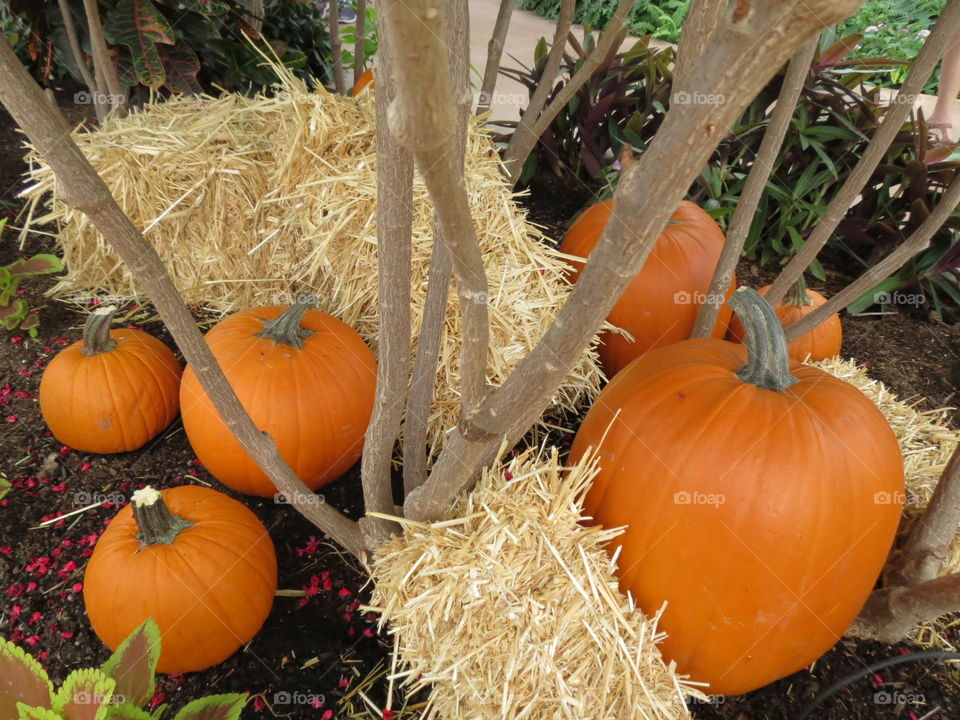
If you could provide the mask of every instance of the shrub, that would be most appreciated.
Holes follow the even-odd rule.
[[[678,41],[681,27],[690,0],[639,0],[631,10],[627,20],[627,26],[630,32],[637,35],[651,34],[655,38],[675,43]],[[617,0],[591,0],[577,3],[573,21],[595,28],[605,28],[617,6]],[[558,18],[562,0],[519,0],[519,7],[531,10],[551,19]]]

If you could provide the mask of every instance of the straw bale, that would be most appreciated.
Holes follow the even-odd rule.
[[[373,94],[352,98],[307,89],[291,78],[274,96],[180,97],[149,105],[123,119],[109,119],[98,131],[75,131],[74,138],[126,211],[157,250],[186,302],[213,316],[253,306],[288,303],[305,292],[316,295],[319,308],[351,324],[377,351],[376,165]],[[487,380],[497,386],[541,337],[569,293],[564,264],[525,215],[502,180],[493,143],[474,120],[470,133],[466,161],[466,180],[489,282],[491,335]],[[117,303],[141,297],[129,272],[86,218],[60,201],[51,169],[35,154],[30,155],[30,224],[56,223],[68,273],[52,291],[59,296],[80,301],[95,296]],[[441,447],[444,433],[457,424],[459,403],[460,343],[459,304],[451,287],[429,439],[434,454]],[[432,248],[432,205],[419,175],[414,188],[412,302],[415,352]],[[596,395],[601,380],[594,349],[585,352],[551,402],[560,409],[574,409]]]
[[[391,675],[413,690],[432,684],[427,718],[539,720],[549,718],[659,720],[690,717],[682,700],[687,696],[704,697],[675,674],[673,664],[664,664],[658,649],[657,617],[647,618],[620,592],[605,544],[622,532],[583,524],[582,496],[596,472],[596,464],[588,457],[564,474],[555,448],[546,456],[530,448],[499,469],[488,471],[473,492],[460,499],[443,520],[428,525],[399,519],[405,532],[380,550],[371,563],[375,587],[371,604],[395,638],[404,666]]]

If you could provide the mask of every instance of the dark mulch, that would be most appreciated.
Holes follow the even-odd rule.
[[[77,339],[81,316],[66,306],[41,297],[52,281],[42,278],[26,286],[26,295],[41,314],[40,336],[35,340],[0,332],[0,471],[15,487],[0,503],[0,631],[38,656],[58,683],[73,669],[102,663],[109,654],[89,629],[81,597],[84,564],[103,528],[132,490],[146,483],[164,487],[200,482],[224,490],[198,464],[178,422],[141,451],[112,456],[91,455],[64,448],[46,430],[35,400],[43,367],[62,346]],[[370,597],[363,572],[289,507],[259,499],[241,498],[268,526],[278,552],[281,589],[308,591],[304,597],[279,597],[264,629],[250,645],[224,663],[203,673],[163,678],[155,701],[177,706],[202,694],[245,690],[254,696],[244,717],[281,717],[328,720],[336,715],[338,700],[387,657],[388,647],[376,633],[375,620],[357,608]],[[870,364],[872,374],[905,398],[921,398],[931,407],[955,403],[960,380],[960,337],[956,329],[901,315],[846,319],[845,352]],[[923,663],[897,667],[855,684],[812,716],[818,718],[960,718],[960,685],[935,665]],[[838,678],[873,661],[914,649],[908,642],[893,646],[844,640],[813,667],[746,696],[694,706],[698,719],[783,720],[793,718],[804,703]],[[555,238],[589,197],[589,190],[542,177],[534,184],[530,215]],[[21,168],[18,138],[8,117],[0,114],[0,209],[9,215],[20,208],[14,194]],[[362,502],[355,470],[323,490],[329,502],[356,518]],[[0,240],[0,265],[20,255],[54,250],[48,238],[31,235],[22,249],[9,229]],[[114,501],[41,528],[38,524],[86,505],[93,498]],[[151,322],[146,329],[170,342],[161,325]],[[761,277],[764,272],[744,264],[740,275]],[[384,702],[381,689],[368,692],[374,703]],[[951,641],[960,644],[956,628]]]

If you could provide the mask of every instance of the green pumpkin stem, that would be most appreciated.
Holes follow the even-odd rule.
[[[194,522],[172,513],[164,501],[160,492],[151,486],[147,486],[134,492],[131,499],[134,517],[139,531],[137,538],[141,544],[141,549],[157,544],[172,544],[181,531],[195,524]]]
[[[110,330],[114,315],[117,310],[116,306],[104,306],[93,310],[86,320],[82,336],[84,343],[83,351],[85,355],[91,356],[112,351],[116,346],[116,341],[110,337]]]
[[[781,322],[767,301],[755,291],[746,287],[741,287],[730,298],[729,303],[740,320],[745,332],[745,344],[748,351],[748,364],[737,372],[737,378],[760,387],[776,391],[782,391],[799,381],[791,374],[787,340]]]
[[[800,307],[812,304],[807,292],[807,286],[802,274],[786,293],[784,300],[785,303],[793,306]]]
[[[302,318],[312,307],[311,303],[300,302],[290,306],[279,317],[265,322],[264,329],[256,335],[262,338],[269,339],[277,343],[291,346],[297,349],[301,349],[304,340],[314,333],[300,326]]]

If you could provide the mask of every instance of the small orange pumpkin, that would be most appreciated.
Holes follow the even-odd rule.
[[[157,670],[166,674],[200,671],[222,662],[255,636],[270,613],[277,586],[277,562],[272,542],[266,528],[248,508],[218,491],[198,486],[181,486],[160,492],[148,486],[134,493],[131,502],[114,517],[96,545],[85,572],[83,594],[88,616],[95,633],[113,651],[134,629],[152,617],[162,634],[161,653]]]
[[[181,367],[171,350],[156,338],[139,330],[110,328],[116,307],[97,308],[88,316],[81,339],[58,354],[45,369],[40,383],[39,402],[42,415],[53,434],[63,444],[81,451],[97,453],[114,453],[137,450],[167,427],[175,417],[179,409],[178,392],[181,375]]]
[[[842,344],[842,328],[839,314],[833,314],[816,328],[789,343],[789,351],[791,358],[801,362],[808,360],[815,362],[840,355]],[[826,298],[818,292],[807,288],[802,275],[774,310],[785,328],[798,321],[826,302]],[[734,316],[729,325],[728,338],[739,343],[743,338],[743,327],[738,318]],[[760,295],[765,296],[771,286],[767,284],[758,291]]]
[[[643,267],[614,306],[607,318],[611,324],[626,331],[633,337],[633,342],[618,333],[604,333],[599,348],[600,361],[608,377],[612,377],[631,361],[652,349],[688,339],[693,329],[725,241],[723,232],[707,213],[692,202],[682,201],[659,237]],[[612,198],[588,208],[571,226],[559,247],[562,253],[586,259],[597,244],[612,213]],[[712,337],[723,338],[732,311],[725,304],[721,309]],[[584,266],[583,262],[574,260],[572,278],[574,282]],[[737,286],[733,278],[727,297]]]
[[[344,322],[299,303],[288,308],[266,307],[242,311],[223,320],[206,334],[207,343],[254,423],[273,438],[283,459],[308,487],[315,489],[339,477],[359,459],[374,403],[377,368],[374,356],[361,337]],[[270,497],[276,492],[274,484],[234,439],[189,365],[183,376],[180,398],[185,432],[201,463],[223,484],[241,493]]]
[[[371,90],[375,88],[374,76],[372,68],[366,68],[357,79],[352,89],[351,95],[356,96],[369,87]]]
[[[746,345],[711,339],[689,340],[652,351],[629,366],[608,384],[586,416],[572,446],[571,461],[580,460],[590,447],[599,448],[599,472],[585,499],[586,512],[605,527],[627,527],[612,543],[621,547],[617,560],[620,584],[648,615],[667,605],[658,625],[667,635],[660,650],[694,681],[710,683],[708,692],[739,695],[797,671],[818,658],[840,638],[864,605],[888,556],[901,515],[904,487],[902,458],[897,440],[879,409],[855,387],[820,370],[790,360],[782,327],[768,303],[752,290],[742,287],[731,299],[745,326]]]

